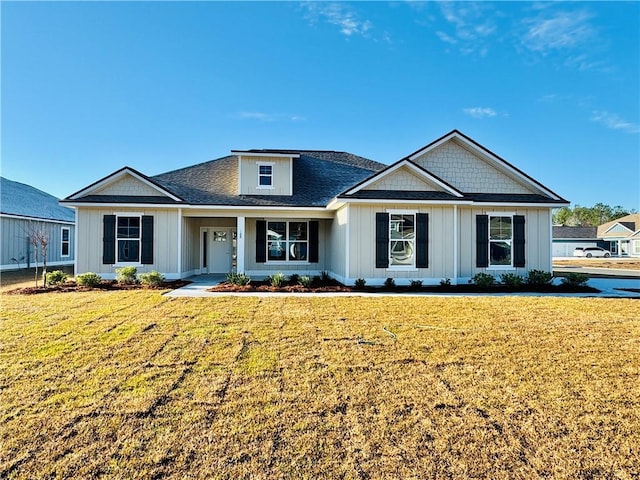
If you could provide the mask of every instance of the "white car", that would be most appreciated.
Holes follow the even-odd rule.
[[[575,257],[585,257],[589,258],[594,257],[603,257],[607,258],[611,256],[611,252],[605,249],[598,247],[578,247],[574,250],[573,255]]]

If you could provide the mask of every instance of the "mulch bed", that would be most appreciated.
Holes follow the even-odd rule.
[[[102,290],[108,291],[119,290],[138,290],[142,289],[155,290],[170,290],[177,289],[192,282],[181,280],[165,281],[159,286],[155,287],[138,284],[120,284],[113,280],[102,280],[98,286],[91,288],[77,285],[74,281],[69,281],[61,285],[30,287],[19,288],[6,292],[6,294],[13,295],[29,295],[45,293],[83,292],[81,291]]]

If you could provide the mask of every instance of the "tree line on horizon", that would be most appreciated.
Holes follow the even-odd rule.
[[[553,216],[553,225],[571,226],[595,227],[633,213],[638,213],[635,209],[628,210],[620,206],[612,206],[601,203],[597,203],[592,207],[586,207],[578,205],[571,207],[562,207],[554,211]]]

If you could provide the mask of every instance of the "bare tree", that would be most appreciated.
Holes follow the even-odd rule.
[[[38,286],[38,275],[39,269],[38,265],[40,256],[41,253],[43,266],[42,273],[42,285],[46,286],[47,261],[48,253],[48,248],[50,233],[50,227],[44,222],[30,220],[27,225],[26,232],[30,243],[33,247],[35,268],[35,285]]]

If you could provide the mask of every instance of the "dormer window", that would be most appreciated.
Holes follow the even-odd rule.
[[[258,163],[258,189],[273,189],[273,163]]]

